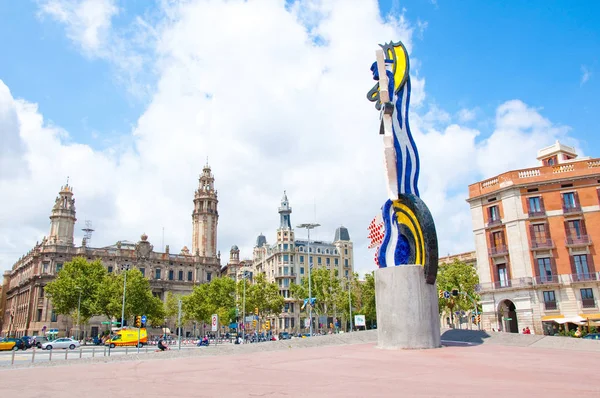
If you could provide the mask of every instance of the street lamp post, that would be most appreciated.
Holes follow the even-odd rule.
[[[121,328],[125,327],[124,326],[125,307],[126,287],[126,280],[127,272],[129,269],[129,265],[122,265],[120,270],[124,271],[124,287],[122,305],[122,309]]]
[[[349,275],[348,278],[348,287],[349,305],[350,331],[352,331],[352,311],[351,292],[351,280]]]
[[[246,288],[246,280],[247,276],[246,271],[244,271],[243,276],[243,284],[244,282],[243,291],[243,301],[242,310],[243,314],[242,321],[242,339],[245,343],[245,308]]]
[[[308,235],[307,241],[308,261],[308,271],[309,293],[308,303],[309,307],[309,322],[310,326],[309,331],[309,336],[312,337],[313,330],[312,313],[312,297],[311,274],[311,270],[312,266],[311,262],[310,241],[310,230],[320,226],[320,224],[314,223],[305,223],[297,226],[299,228],[306,228]]]
[[[81,294],[82,290],[81,287],[76,287],[76,288],[79,292],[78,302],[77,321],[78,340],[81,340],[80,325],[80,312]]]

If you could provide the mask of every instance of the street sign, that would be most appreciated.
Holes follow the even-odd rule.
[[[366,325],[365,315],[356,315],[354,316],[355,320],[355,325],[356,327],[361,326],[365,327]]]
[[[446,291],[444,291],[443,295],[445,299],[449,299],[451,296],[450,292]]]
[[[213,314],[212,316],[211,323],[211,331],[217,331],[218,329],[218,316],[217,314]]]
[[[144,325],[147,321],[147,319],[146,315],[144,315],[141,317],[141,321]]]

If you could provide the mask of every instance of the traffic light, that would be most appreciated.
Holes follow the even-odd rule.
[[[141,316],[136,316],[135,319],[135,327],[140,328],[141,326]]]
[[[439,298],[443,298],[444,296],[444,290],[439,290]]]
[[[254,310],[255,315],[259,316],[257,315],[259,315],[259,311],[258,307],[255,307],[255,312]]]
[[[257,323],[256,319],[255,321],[254,319],[252,322],[253,327],[256,327]]]
[[[264,326],[265,330],[270,330],[270,321],[268,320],[266,320]]]
[[[453,289],[452,292],[452,296],[458,296],[459,294],[459,290],[457,289]]]
[[[475,324],[479,324],[481,321],[481,315],[476,315],[475,318],[474,322]]]

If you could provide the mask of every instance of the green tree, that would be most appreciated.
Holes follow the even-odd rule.
[[[437,280],[437,286],[439,290],[451,292],[455,289],[459,291],[467,294],[478,303],[480,297],[474,292],[479,281],[476,269],[472,266],[460,261],[456,260],[453,263],[441,266],[438,273]],[[441,315],[444,311],[452,313],[459,310],[469,311],[474,309],[471,300],[462,294],[457,296],[453,296],[449,299],[439,298],[439,310]]]
[[[58,314],[75,316],[79,305],[80,311],[80,319],[81,323],[85,323],[93,316],[102,314],[104,311],[98,298],[104,288],[103,283],[106,277],[107,273],[101,262],[97,260],[89,262],[83,257],[76,257],[72,261],[65,263],[62,269],[54,280],[46,285],[44,289],[50,298],[54,309]]]
[[[229,323],[235,318],[235,282],[230,278],[215,278],[209,283],[197,285],[190,295],[183,297],[183,309],[186,320],[194,320],[200,322],[209,323],[211,318],[212,314],[217,314],[219,318],[219,322],[224,325]]]
[[[138,269],[133,269],[113,276],[114,280],[110,283],[109,291],[110,295],[107,307],[111,315],[115,317],[120,317],[121,313],[119,311],[122,307],[124,276],[127,272],[125,304],[125,319],[130,319],[134,316],[139,315],[145,315],[150,319],[150,323],[154,325],[161,324],[165,314],[163,303],[158,297],[153,296],[151,289],[149,280],[145,278]]]
[[[337,271],[333,272],[325,268],[322,268],[311,271],[311,289],[312,297],[316,299],[313,308],[313,317],[318,316],[334,316],[348,312],[348,299],[343,287],[344,282],[337,277]],[[308,298],[308,278],[304,276],[299,284],[293,284],[290,288],[291,296],[300,301],[303,306],[304,300]],[[306,313],[309,307],[305,306],[304,310]]]
[[[223,325],[228,325],[232,320],[231,315],[232,309],[235,314],[235,283],[233,279],[229,278],[214,278],[208,285],[208,301],[211,314],[218,314],[219,323]]]
[[[362,298],[362,312],[365,316],[365,318],[367,325],[371,325],[375,324],[377,319],[376,312],[375,280],[374,271],[370,273],[365,274],[365,281],[360,284],[360,290]]]
[[[264,274],[258,274],[255,279],[253,284],[246,288],[246,306],[248,311],[253,312],[256,307],[258,308],[260,316],[279,315],[284,307],[285,300],[279,293],[279,289],[276,283],[268,283]]]
[[[201,284],[195,286],[191,293],[183,298],[182,306],[187,319],[196,321],[202,323],[209,322],[211,314],[211,309],[208,300],[208,284]]]

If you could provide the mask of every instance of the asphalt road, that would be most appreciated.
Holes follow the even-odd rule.
[[[56,349],[51,350],[31,349],[15,351],[0,351],[0,366],[10,366],[13,362],[13,352],[14,354],[14,363],[35,362],[74,360],[81,358],[87,358],[107,356],[117,356],[137,353],[137,347],[117,347],[109,350],[108,347],[100,346],[83,346],[74,350]],[[140,353],[153,352],[159,349],[154,344],[140,348]],[[216,347],[212,344],[207,347],[198,347],[194,345],[182,345],[180,349],[210,349]],[[179,346],[175,345],[170,345],[170,349],[177,350]]]

